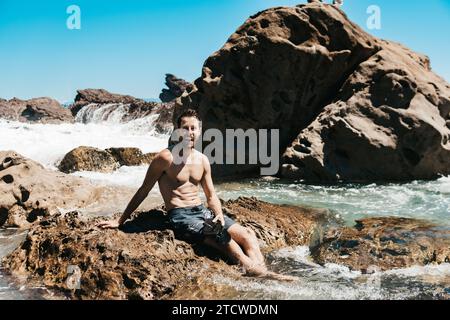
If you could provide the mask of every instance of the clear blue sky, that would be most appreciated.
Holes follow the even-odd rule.
[[[172,73],[191,81],[199,76],[205,59],[224,44],[226,40],[250,15],[269,7],[303,3],[307,0],[108,0],[41,0],[37,1],[21,0],[0,0],[0,98],[50,96],[64,102],[73,99],[77,88],[104,88],[113,92],[129,94],[139,97],[156,98],[163,86],[165,73]],[[431,59],[433,69],[450,82],[450,64],[448,60],[450,49],[450,0],[345,0],[344,9],[350,18],[366,29],[367,7],[372,4],[379,5],[382,11],[382,29],[370,32],[376,36],[401,42],[414,50],[427,54]],[[81,30],[70,30],[66,28],[66,8],[74,3],[81,8]]]

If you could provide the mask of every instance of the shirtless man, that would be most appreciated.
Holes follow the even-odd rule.
[[[240,225],[227,216],[223,214],[220,202],[215,192],[212,179],[210,163],[206,156],[194,149],[195,142],[200,135],[200,127],[199,118],[196,112],[192,110],[186,110],[178,119],[177,126],[188,135],[188,147],[183,149],[182,161],[174,161],[174,157],[178,156],[168,149],[161,151],[151,163],[143,183],[131,200],[121,217],[116,221],[104,221],[97,225],[102,228],[120,228],[144,200],[157,182],[168,212],[169,220],[177,236],[204,243],[225,253],[244,268],[247,274],[258,276],[267,276],[273,273],[267,271],[264,260],[255,233],[251,230]],[[214,217],[213,222],[219,221],[223,227],[226,236],[219,240],[215,237],[204,235],[203,230],[205,220]],[[208,208],[204,207],[199,196],[199,187],[200,183],[206,196]]]

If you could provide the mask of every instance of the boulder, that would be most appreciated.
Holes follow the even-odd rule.
[[[180,289],[200,279],[211,279],[212,275],[226,274],[235,277],[239,276],[238,269],[225,263],[217,253],[197,245],[192,245],[176,239],[172,230],[168,228],[165,213],[159,207],[149,212],[135,214],[132,221],[127,222],[121,230],[100,230],[94,226],[98,219],[86,219],[75,212],[49,217],[32,227],[22,245],[3,260],[3,266],[15,276],[25,276],[29,279],[65,293],[70,299],[169,299],[175,288]],[[309,210],[294,207],[273,205],[253,199],[241,198],[236,201],[227,201],[224,206],[238,221],[254,230],[260,239],[265,251],[271,250],[288,245],[308,245],[322,228],[322,224],[326,221],[325,212]],[[72,274],[73,270],[77,270],[78,279]]]
[[[151,163],[151,162],[158,153],[151,153],[143,154],[140,149],[131,147],[125,148],[111,148],[104,150],[92,147],[81,146],[74,149],[67,153],[58,165],[59,170],[65,173],[72,173],[78,171],[113,172],[121,166],[138,166]]]
[[[332,263],[346,266],[353,270],[365,272],[373,272],[377,270],[385,270],[415,266],[422,266],[430,264],[450,263],[450,229],[434,225],[428,222],[419,220],[394,217],[374,217],[356,221],[355,227],[346,227],[330,230],[324,238],[322,242],[312,253],[316,261],[321,264]]]
[[[252,16],[231,36],[223,47],[208,58],[204,64],[201,77],[195,81],[195,88],[177,99],[173,120],[186,108],[198,109],[204,129],[217,128],[223,132],[227,129],[280,129],[279,153],[282,158],[280,175],[291,178],[318,181],[359,181],[427,179],[450,173],[450,131],[446,123],[450,109],[450,85],[431,71],[428,57],[413,52],[399,44],[378,39],[370,35],[348,19],[344,12],[335,6],[319,3],[312,3],[293,7],[279,7],[266,10]],[[212,165],[216,176],[231,176],[256,173],[260,165]]]
[[[119,163],[113,155],[107,151],[92,147],[86,147],[82,146],[75,149],[66,154],[58,166],[59,170],[65,173],[72,173],[78,171],[87,171],[108,172],[112,172],[120,167]]]

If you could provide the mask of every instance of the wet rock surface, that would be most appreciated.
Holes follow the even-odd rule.
[[[365,272],[372,272],[412,266],[422,266],[432,264],[450,263],[450,229],[437,226],[425,221],[403,218],[389,217],[379,218],[375,217],[358,220],[354,227],[347,227],[331,230],[325,237],[323,243],[312,253],[316,261],[322,264],[329,263],[334,263],[347,266],[353,270],[359,270]]]
[[[75,212],[46,218],[31,228],[23,244],[3,260],[4,266],[15,275],[28,276],[30,280],[43,282],[48,287],[63,291],[69,298],[82,299],[153,299],[170,298],[175,289],[208,279],[214,274],[226,273],[231,276],[239,276],[239,270],[223,261],[218,253],[197,245],[193,246],[185,242],[175,239],[173,231],[169,229],[164,211],[158,208],[148,212],[135,214],[133,220],[125,224],[122,230],[100,230],[94,227],[99,218],[87,220]],[[273,205],[251,198],[241,198],[224,203],[227,212],[235,217],[237,221],[251,228],[257,233],[265,252],[288,245],[303,245],[313,242],[313,235],[320,231],[327,218],[324,211],[305,210],[295,207]],[[76,266],[80,276],[80,289],[72,288],[69,284],[73,279],[69,266]]]

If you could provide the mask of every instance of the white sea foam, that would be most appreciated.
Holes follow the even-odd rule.
[[[152,132],[154,129],[153,122],[156,116],[151,116],[145,118],[134,120],[124,124],[112,122],[90,123],[86,124],[78,123],[71,124],[67,123],[61,124],[31,124],[2,120],[0,120],[0,150],[13,150],[40,163],[49,168],[55,168],[55,165],[63,158],[66,153],[79,146],[85,146],[96,147],[102,149],[113,147],[136,147],[141,149],[144,153],[149,152],[157,152],[163,149],[167,146],[167,137],[153,136]]]
[[[91,172],[85,171],[77,172],[70,175],[77,176],[87,178],[94,182],[98,184],[114,186],[124,186],[134,188],[140,187],[145,177],[148,168],[148,164],[143,166],[139,166],[133,167],[123,166],[111,173]],[[155,186],[155,190],[158,188]]]

